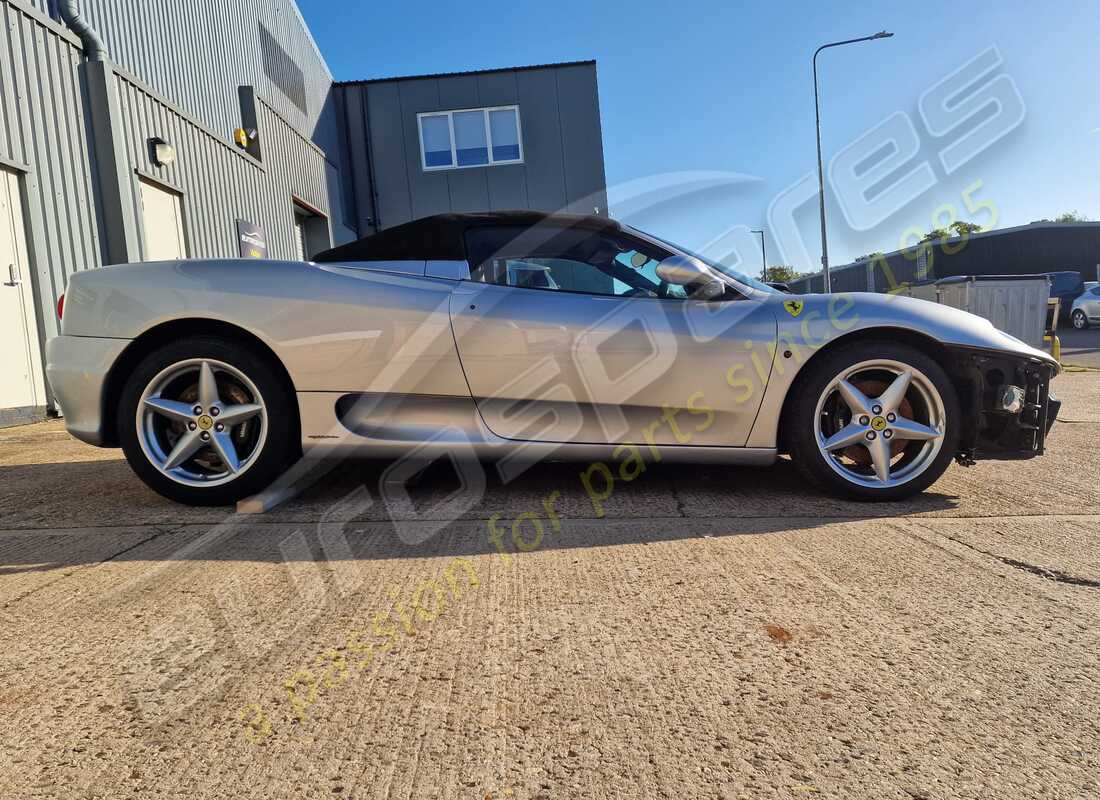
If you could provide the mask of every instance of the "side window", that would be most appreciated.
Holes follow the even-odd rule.
[[[531,228],[487,227],[467,231],[467,246],[471,263],[471,280],[519,288],[616,296],[682,299],[688,295],[684,287],[670,285],[660,280],[656,273],[656,266],[671,253],[661,248],[623,233],[546,226]]]
[[[645,253],[633,249],[616,257],[620,262],[633,268],[637,274],[652,283],[660,285],[661,279],[657,276],[656,269],[662,259],[651,257]],[[676,299],[686,299],[689,295],[686,287],[677,285],[667,284],[665,291],[661,296]]]

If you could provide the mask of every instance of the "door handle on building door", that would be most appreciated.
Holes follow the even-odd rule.
[[[15,265],[10,262],[8,266],[9,276],[9,282],[7,282],[3,285],[15,287],[19,285],[23,282],[16,277]]]

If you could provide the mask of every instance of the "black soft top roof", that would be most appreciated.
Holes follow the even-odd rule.
[[[462,214],[442,214],[422,218],[387,229],[359,240],[324,251],[314,256],[313,261],[322,263],[341,262],[415,260],[467,260],[465,234],[470,228],[503,226],[525,228],[542,226],[600,231],[621,231],[619,222],[598,216],[567,214],[551,214],[533,211],[500,211]]]

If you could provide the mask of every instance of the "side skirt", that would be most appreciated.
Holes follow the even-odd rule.
[[[302,423],[303,451],[311,458],[332,457],[395,458],[412,454],[429,459],[446,455],[472,457],[488,461],[521,458],[525,461],[582,462],[622,458],[621,444],[589,444],[519,441],[498,437],[485,426],[472,400],[467,398],[360,396],[334,392],[299,392],[298,399]],[[705,463],[762,466],[772,465],[777,455],[776,448],[664,445],[653,447],[661,461],[677,463]],[[637,443],[638,447],[648,454],[652,452],[649,444]]]

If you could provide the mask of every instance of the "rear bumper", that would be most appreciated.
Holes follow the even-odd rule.
[[[48,340],[46,348],[46,375],[65,420],[67,430],[75,437],[91,445],[105,446],[104,425],[104,391],[108,375],[118,357],[131,341],[125,339],[72,336],[62,335]]]
[[[960,398],[964,407],[964,415],[978,423],[965,429],[959,444],[959,458],[965,461],[981,459],[1010,460],[1031,458],[1044,454],[1046,438],[1060,412],[1061,402],[1050,393],[1050,384],[1060,367],[1054,362],[1004,352],[968,350],[956,352],[965,390]],[[1000,399],[1007,387],[1018,387],[1024,391],[1019,411],[1004,409]]]

